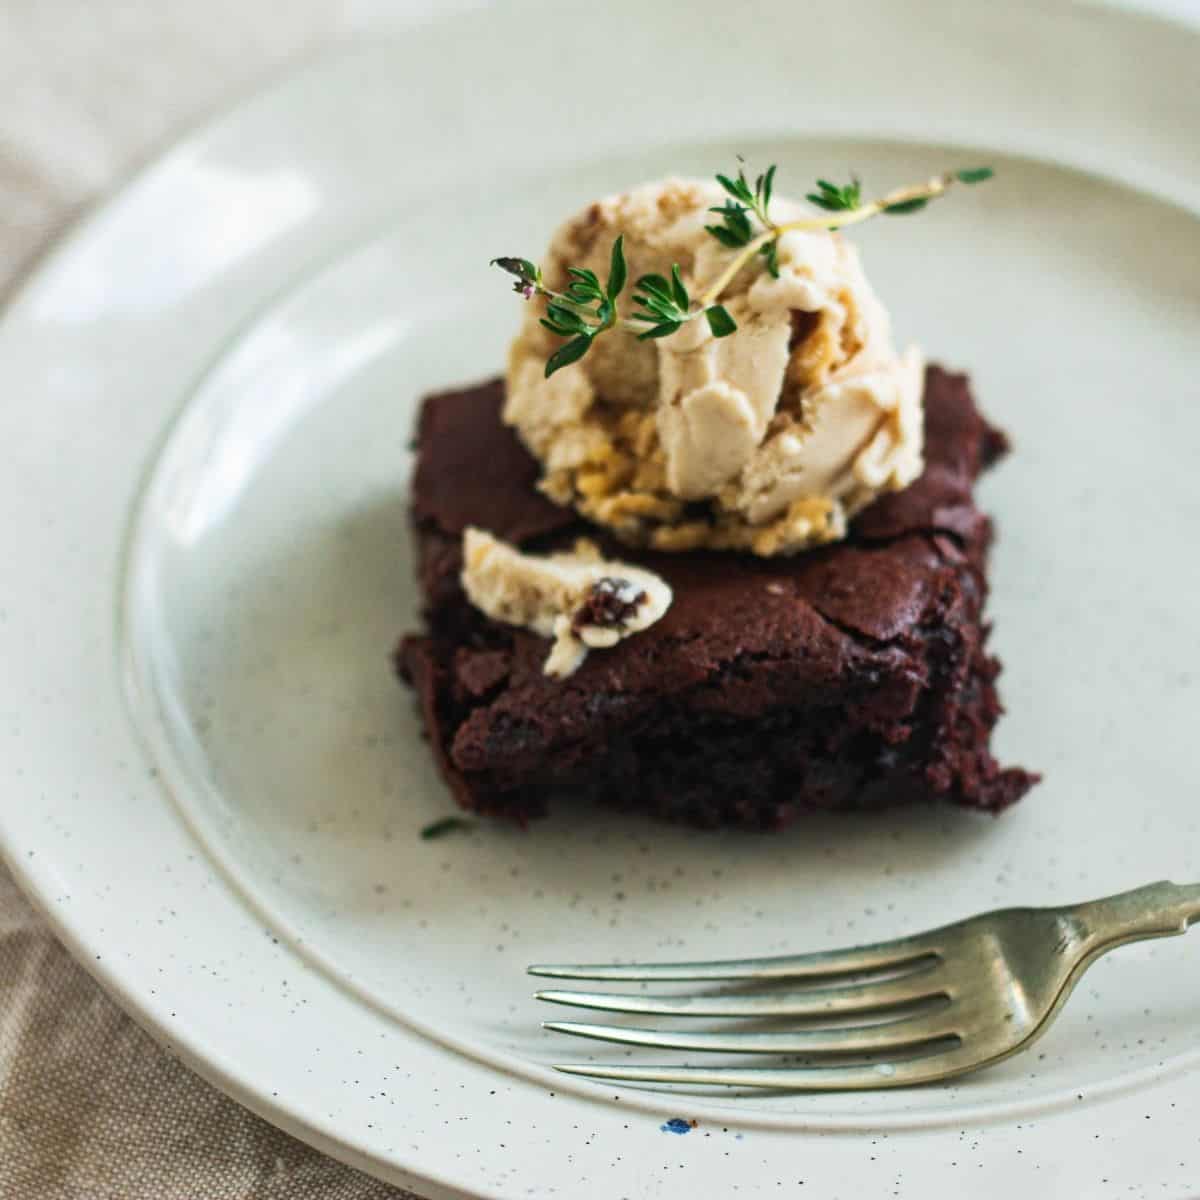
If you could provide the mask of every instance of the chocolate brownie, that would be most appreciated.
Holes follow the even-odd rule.
[[[1001,709],[994,686],[1000,665],[986,653],[985,566],[992,524],[975,506],[971,491],[978,474],[1006,450],[1006,440],[977,412],[965,378],[931,366],[926,381],[926,469],[917,483],[864,509],[844,542],[784,559],[725,553],[653,554],[624,547],[537,492],[538,465],[500,419],[504,385],[499,381],[427,397],[420,417],[412,508],[428,631],[404,638],[396,655],[400,673],[415,687],[439,767],[462,808],[524,820],[545,814],[549,803],[591,799],[705,827],[778,828],[806,809],[863,809],[936,799],[995,813],[1021,798],[1038,777],[996,764],[987,744]],[[565,681],[542,674],[549,642],[487,618],[469,604],[459,584],[461,532],[474,524],[529,550],[553,549],[586,532],[608,553],[653,569],[673,588],[674,602],[659,623],[609,649],[595,652]]]

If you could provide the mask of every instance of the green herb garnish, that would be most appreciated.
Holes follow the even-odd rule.
[[[708,289],[694,301],[683,284],[678,264],[672,265],[670,278],[655,274],[640,277],[634,284],[633,312],[621,317],[616,303],[627,282],[622,236],[613,241],[608,279],[603,287],[593,271],[569,266],[566,290],[558,293],[546,287],[539,265],[521,257],[497,257],[491,262],[514,277],[513,290],[529,300],[538,295],[548,302],[540,324],[565,340],[548,358],[545,377],[585,356],[596,337],[618,326],[644,340],[669,336],[703,314],[714,337],[725,337],[736,331],[736,321],[717,300],[736,275],[756,256],[762,256],[766,271],[778,278],[778,239],[792,230],[837,230],[881,214],[902,215],[918,211],[958,183],[973,185],[990,179],[994,173],[990,167],[967,168],[937,176],[923,184],[896,190],[874,201],[863,203],[861,180],[852,176],[850,184],[838,185],[820,178],[806,199],[827,215],[775,224],[769,212],[776,169],[774,163],[750,185],[742,162],[735,177],[717,173],[716,179],[728,196],[722,205],[710,208],[721,220],[704,228],[725,247],[738,252]]]
[[[722,305],[707,305],[694,309],[677,265],[673,265],[670,281],[658,275],[642,276],[635,284],[634,305],[639,309],[625,318],[618,318],[616,302],[627,281],[627,268],[623,252],[623,238],[619,235],[611,248],[609,277],[603,288],[592,270],[568,267],[569,282],[564,293],[546,288],[540,268],[529,260],[515,257],[498,257],[491,262],[515,277],[514,290],[529,299],[536,295],[547,299],[546,315],[539,322],[551,332],[568,339],[547,359],[545,377],[586,355],[595,337],[619,324],[642,340],[666,336],[700,315],[705,315],[715,337],[723,337],[735,331],[736,325]]]
[[[689,294],[682,281],[678,264],[673,264],[670,280],[655,274],[640,277],[635,286],[638,291],[633,298],[634,303],[645,311],[633,313],[633,320],[651,323],[651,327],[637,334],[639,341],[667,336],[675,332],[686,322],[703,312],[715,337],[724,337],[736,330],[736,324],[723,306],[713,305],[693,311]]]
[[[853,211],[861,205],[861,181],[856,177],[852,177],[851,184],[841,187],[822,179],[817,180],[817,191],[807,194],[806,199],[815,206],[831,212]]]
[[[434,840],[455,832],[472,830],[475,823],[458,816],[450,816],[435,821],[423,828],[420,832],[421,840]]]
[[[773,163],[765,173],[758,176],[752,189],[748,181],[742,164],[735,179],[719,173],[715,178],[729,196],[723,205],[709,210],[722,216],[722,224],[705,226],[708,232],[729,248],[739,248],[753,241],[756,234],[747,213],[753,213],[764,231],[774,230],[775,226],[768,215],[776,167]],[[778,278],[777,243],[773,238],[758,251],[765,257],[767,269],[772,276]]]

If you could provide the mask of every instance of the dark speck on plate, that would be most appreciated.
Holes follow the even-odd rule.
[[[696,1126],[697,1122],[678,1117],[670,1119],[660,1126],[661,1131],[680,1135],[687,1134]]]

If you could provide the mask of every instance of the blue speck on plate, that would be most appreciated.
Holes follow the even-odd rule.
[[[659,1127],[662,1131],[680,1135],[689,1133],[693,1127],[691,1122],[683,1118],[676,1117],[670,1119]]]

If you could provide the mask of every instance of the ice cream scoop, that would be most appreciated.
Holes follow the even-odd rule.
[[[707,548],[784,554],[844,537],[848,518],[882,493],[907,486],[922,472],[922,355],[914,348],[897,354],[888,315],[865,277],[856,248],[841,234],[824,230],[790,230],[776,241],[777,276],[761,254],[752,258],[721,291],[720,301],[737,325],[736,333],[718,338],[704,320],[689,321],[671,335],[643,340],[624,327],[597,339],[586,357],[546,377],[545,363],[562,340],[539,323],[546,310],[541,296],[531,299],[509,354],[505,419],[543,466],[542,490],[629,543],[667,550]],[[705,230],[725,196],[716,184],[668,178],[598,201],[568,220],[554,235],[542,266],[548,288],[565,288],[570,266],[605,273],[614,239],[621,234],[630,279],[678,270],[689,292],[700,297],[730,265],[738,252]],[[770,214],[780,224],[806,214],[802,207],[777,196]]]

